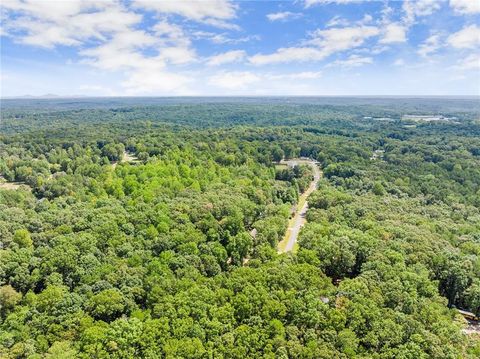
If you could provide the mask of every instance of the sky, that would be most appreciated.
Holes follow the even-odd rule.
[[[251,1],[207,0],[201,1],[99,0],[2,0],[0,14],[1,30],[0,96],[5,97],[52,94],[63,96],[268,96],[413,95],[480,95],[480,0],[435,0],[393,1],[329,0]]]

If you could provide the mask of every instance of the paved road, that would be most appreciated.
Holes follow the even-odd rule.
[[[292,251],[297,240],[300,230],[306,222],[306,213],[308,209],[307,197],[317,188],[318,182],[322,174],[317,164],[313,160],[305,159],[293,159],[286,161],[282,161],[283,164],[291,165],[306,164],[310,165],[313,170],[314,178],[310,184],[310,185],[300,197],[297,206],[294,217],[289,221],[289,225],[285,237],[279,245],[279,252],[282,253]]]

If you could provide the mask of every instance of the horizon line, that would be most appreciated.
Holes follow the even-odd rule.
[[[130,99],[141,98],[167,98],[171,99],[178,98],[480,98],[480,94],[476,95],[469,94],[459,95],[431,95],[421,94],[397,95],[393,94],[385,95],[358,95],[352,94],[350,95],[172,95],[168,96],[162,95],[146,95],[142,96],[118,95],[113,96],[77,95],[30,95],[8,96],[0,96],[0,100],[34,100],[71,99],[75,99],[112,98],[126,98]]]

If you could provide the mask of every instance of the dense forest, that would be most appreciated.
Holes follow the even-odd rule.
[[[480,335],[464,333],[465,323],[456,308],[480,314],[480,106],[477,99],[260,98],[244,99],[128,99],[2,100],[0,135],[0,358],[362,358],[480,358]],[[278,167],[279,160],[306,156],[318,162],[324,176],[310,197],[306,224],[301,230],[297,250],[279,255],[277,245],[284,236],[293,207],[313,176],[308,166]],[[438,120],[407,119],[405,115],[440,115]]]

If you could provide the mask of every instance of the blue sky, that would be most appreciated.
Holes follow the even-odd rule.
[[[319,0],[275,1],[230,1],[226,0],[186,1],[163,1],[141,0],[122,1],[36,0],[2,0],[1,11],[1,97],[42,94],[107,96],[250,95],[480,95],[480,0],[426,0],[404,1]]]

